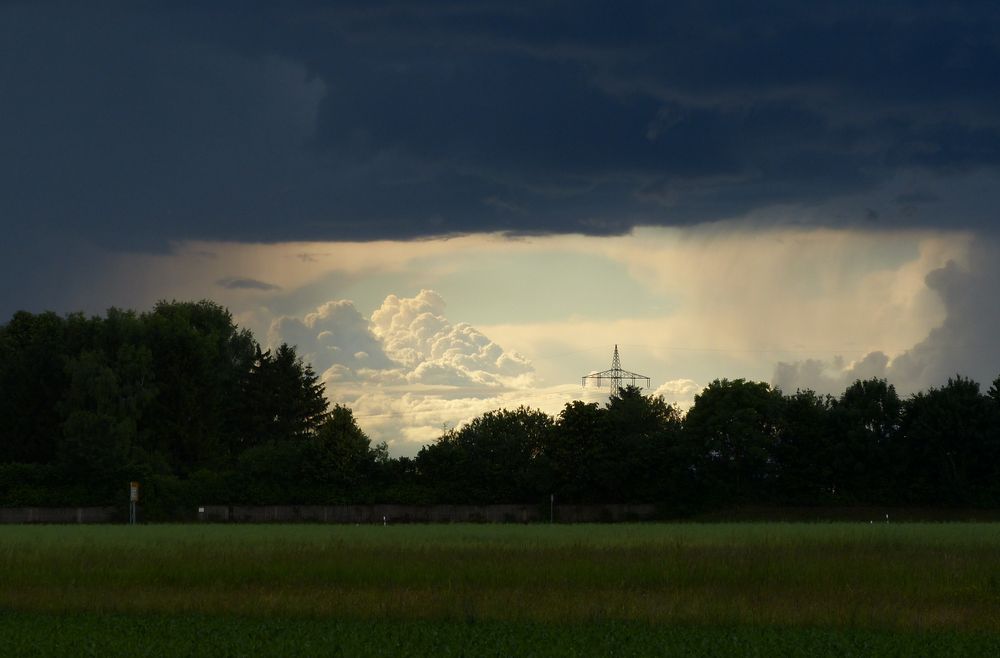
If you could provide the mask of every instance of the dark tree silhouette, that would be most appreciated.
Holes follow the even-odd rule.
[[[991,498],[997,487],[994,478],[998,454],[996,437],[998,416],[993,400],[980,394],[979,384],[961,376],[949,380],[945,386],[915,395],[905,403],[901,444],[897,454],[905,462],[906,492],[909,499],[922,503],[945,502],[953,504],[970,504],[988,492]]]
[[[833,407],[831,418],[833,431],[831,435],[832,444],[827,455],[833,470],[833,487],[836,493],[836,500],[844,503],[871,502],[895,495],[893,488],[894,465],[890,461],[891,452],[901,421],[902,403],[893,386],[883,379],[857,380],[847,388]]]
[[[237,451],[273,441],[284,440],[298,440],[314,436],[327,417],[327,402],[322,384],[310,366],[303,363],[293,347],[283,343],[274,353],[258,351],[242,388],[243,403],[240,407],[241,429],[237,444]]]
[[[55,461],[63,419],[58,412],[58,405],[69,383],[65,368],[65,359],[72,354],[66,340],[68,321],[51,312],[35,315],[18,311],[0,333],[0,438],[0,459],[6,462],[49,463]]]
[[[547,492],[538,488],[540,471],[535,467],[554,425],[552,418],[542,412],[521,406],[514,411],[502,410],[486,413],[459,429],[446,432],[437,442],[422,449],[417,456],[416,463],[418,471],[432,483],[440,500],[451,502],[480,503],[536,501]]]
[[[830,452],[834,443],[830,418],[833,401],[829,396],[819,396],[813,390],[798,391],[785,399],[782,418],[774,448],[774,455],[778,476],[776,485],[779,498],[800,503],[828,503],[836,501],[836,478]]]
[[[695,397],[694,404],[685,418],[685,437],[691,444],[690,451],[697,456],[695,468],[703,485],[730,500],[743,501],[762,498],[766,493],[767,487],[777,474],[773,456],[779,433],[783,410],[783,398],[780,392],[764,383],[722,379],[714,381]]]
[[[604,477],[601,472],[609,452],[604,430],[604,411],[597,404],[575,401],[565,405],[558,418],[556,428],[545,447],[544,452],[552,479],[552,489],[561,502],[593,502],[604,498],[606,494]]]

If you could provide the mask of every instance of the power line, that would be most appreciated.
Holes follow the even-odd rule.
[[[751,348],[666,345],[632,344],[618,344],[623,347],[660,351],[706,352],[725,353],[812,353],[835,354],[866,354],[880,351],[886,353],[918,352],[939,350],[943,347],[912,346],[904,348],[880,349],[853,347],[832,347],[828,346],[814,347],[805,346],[786,348]],[[563,353],[533,357],[531,362],[549,360],[566,356],[603,349],[602,345]]]

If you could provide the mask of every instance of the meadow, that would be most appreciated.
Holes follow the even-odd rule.
[[[301,653],[356,655],[938,655],[1000,653],[1000,524],[755,524],[339,526],[304,525],[0,526],[0,637],[19,654],[246,655]]]

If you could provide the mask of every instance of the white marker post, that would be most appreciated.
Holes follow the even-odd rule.
[[[136,508],[139,497],[139,482],[133,480],[130,484],[130,496],[129,519],[129,524],[132,525],[136,524]]]

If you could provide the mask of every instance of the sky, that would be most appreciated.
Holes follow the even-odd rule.
[[[294,344],[325,382],[330,401],[350,406],[369,435],[404,456],[484,411],[523,404],[555,413],[570,399],[605,400],[608,391],[581,387],[581,375],[608,368],[617,343],[624,368],[651,377],[651,390],[685,409],[712,379],[740,377],[835,395],[856,378],[887,377],[905,396],[962,374],[988,385],[1000,374],[1000,312],[995,301],[1000,275],[1000,7],[990,2],[647,2],[63,2],[2,0],[0,9],[0,319],[18,310],[101,313],[112,306],[149,310],[158,299],[215,299],[266,345]]]

